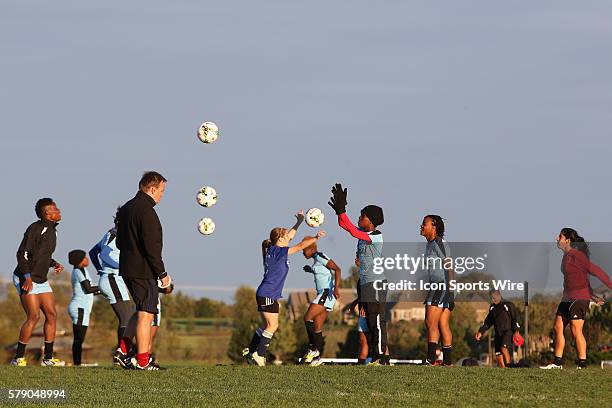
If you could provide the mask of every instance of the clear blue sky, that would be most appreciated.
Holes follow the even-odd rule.
[[[65,263],[69,249],[91,247],[110,226],[115,207],[133,196],[142,171],[155,168],[169,179],[167,196],[157,209],[164,225],[166,266],[179,285],[216,286],[258,285],[261,275],[260,244],[273,226],[291,226],[296,209],[317,206],[327,212],[329,236],[320,246],[346,270],[353,260],[355,242],[339,230],[326,203],[332,183],[340,180],[349,187],[349,213],[354,219],[364,204],[382,205],[387,220],[382,228],[386,241],[418,241],[419,222],[425,213],[439,213],[447,219],[448,241],[550,241],[562,226],[574,226],[589,240],[610,241],[609,222],[612,211],[612,194],[610,190],[612,109],[612,3],[604,1],[491,2],[487,1],[331,1],[212,2],[188,1],[75,2],[5,1],[0,6],[0,130],[3,230],[0,239],[1,276],[9,278],[15,265],[15,253],[23,232],[34,217],[33,204],[41,195],[54,197],[64,212],[56,257]],[[199,144],[194,133],[204,119],[219,123],[223,136],[214,145]],[[195,194],[201,185],[215,186],[221,199],[209,210],[196,205]],[[301,271],[304,259],[294,256],[287,287],[310,287],[312,279]],[[207,215],[218,224],[215,234],[205,238],[196,231],[196,222]],[[201,292],[197,293],[227,300],[232,292]]]

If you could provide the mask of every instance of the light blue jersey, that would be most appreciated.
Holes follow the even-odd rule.
[[[371,243],[364,240],[358,240],[357,251],[360,263],[360,279],[361,285],[379,280],[383,280],[386,279],[384,273],[377,274],[373,272],[373,267],[374,259],[377,258],[382,257],[383,245],[383,235],[378,231],[373,231],[368,233]]]
[[[312,268],[314,276],[315,287],[317,292],[320,292],[328,288],[332,293],[335,286],[335,277],[331,271],[327,268],[327,264],[329,261],[331,259],[321,252],[318,252],[313,255],[313,263]]]
[[[91,277],[86,269],[74,268],[71,275],[72,293],[72,298],[67,308],[73,324],[87,326],[89,325],[89,317],[92,309],[94,298],[94,293],[86,294],[80,283],[89,280],[91,284]]]
[[[118,275],[119,271],[119,260],[120,252],[116,245],[115,233],[112,229],[104,236],[98,245],[100,249],[100,252],[98,256],[102,269],[98,272],[102,273]]]
[[[112,229],[104,235],[101,241],[94,246],[89,253],[91,261],[96,267],[100,276],[99,283],[100,290],[111,305],[120,302],[130,300],[128,290],[123,279],[119,274],[119,260],[120,252],[116,245],[116,231]]]
[[[425,254],[425,261],[429,279],[429,282],[436,283],[448,283],[448,272],[443,267],[445,258],[450,257],[450,250],[446,242],[442,239],[437,239],[426,243]],[[440,247],[443,246],[444,250]]]

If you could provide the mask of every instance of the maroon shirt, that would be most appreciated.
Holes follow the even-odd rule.
[[[598,266],[592,263],[587,256],[583,252],[576,249],[571,249],[563,257],[561,268],[564,276],[564,285],[563,300],[591,300],[591,290],[589,282],[589,274],[592,274],[609,287],[612,288],[612,282],[606,273]]]

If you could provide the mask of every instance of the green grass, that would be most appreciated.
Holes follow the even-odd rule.
[[[102,405],[107,406],[226,406],[270,406],[283,407],[324,405],[329,407],[446,406],[593,406],[599,407],[612,406],[612,371],[593,367],[582,371],[571,369],[548,371],[536,369],[511,369],[507,370],[484,368],[397,366],[393,367],[355,367],[323,366],[318,368],[298,366],[267,367],[263,368],[242,366],[201,366],[171,365],[169,370],[161,372],[128,371],[117,368],[84,368],[0,367],[0,388],[28,388],[65,389],[69,400],[56,406]],[[18,402],[19,406],[35,405]]]

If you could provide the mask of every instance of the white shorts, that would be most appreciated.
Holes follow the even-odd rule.
[[[323,305],[327,311],[332,311],[335,304],[336,300],[333,294],[329,289],[325,289],[316,293],[317,295],[310,304],[316,304]]]
[[[34,294],[32,295],[47,293],[52,293],[53,291],[48,281],[44,282],[45,283],[40,283],[32,282],[33,286],[31,290],[26,294]],[[18,295],[22,295],[22,291],[21,287],[23,283],[17,275],[13,273],[13,282],[16,288]]]

